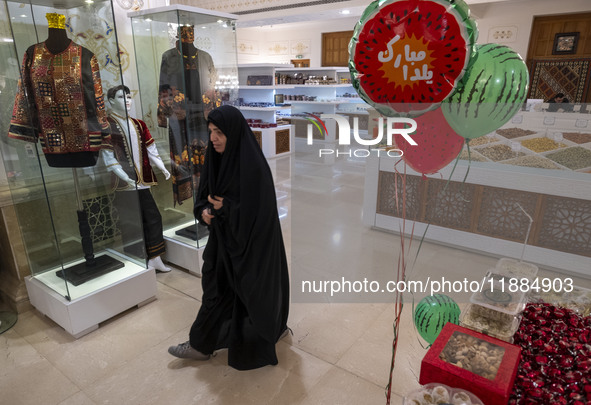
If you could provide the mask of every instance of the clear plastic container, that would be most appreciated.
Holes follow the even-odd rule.
[[[513,342],[513,336],[519,327],[521,316],[515,316],[503,315],[500,320],[481,315],[482,311],[477,308],[475,304],[468,304],[466,308],[462,312],[460,318],[460,325],[495,338],[511,343]]]
[[[534,280],[537,275],[539,269],[536,265],[514,259],[506,258],[501,258],[497,263],[495,269],[495,273],[503,275],[508,277],[519,278],[527,278],[530,282]]]
[[[572,291],[568,292],[558,291],[552,290],[547,292],[541,291],[531,291],[528,297],[529,302],[545,302],[555,306],[569,309],[581,316],[586,317],[591,315],[591,290],[584,287],[574,286]]]
[[[405,396],[403,401],[403,405],[418,405],[441,404],[466,405],[483,405],[483,402],[475,395],[468,391],[457,388],[453,388],[443,384],[435,383],[430,383],[424,385],[419,389],[413,391]]]
[[[470,298],[470,302],[477,305],[471,310],[481,316],[483,316],[508,323],[512,322],[513,317],[520,315],[526,304],[526,300],[525,293],[519,288],[513,288],[508,279],[490,272],[484,278],[480,291],[474,292]]]

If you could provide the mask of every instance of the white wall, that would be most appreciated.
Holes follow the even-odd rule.
[[[502,43],[514,49],[525,59],[527,55],[530,34],[534,16],[562,14],[591,11],[591,0],[514,0],[505,2],[474,5],[472,8],[477,18],[479,33],[478,43]],[[311,66],[320,66],[321,60],[321,33],[326,32],[353,30],[358,20],[357,17],[326,21],[319,21],[306,23],[277,25],[273,27],[239,28],[237,32],[238,42],[238,63],[287,63],[296,56],[288,49],[287,53],[280,55],[270,49],[277,45],[281,50],[287,42],[309,41],[311,45],[308,53],[303,56],[311,59]],[[241,50],[240,44],[247,45]],[[509,38],[507,31],[512,31]]]
[[[321,66],[322,33],[353,30],[358,20],[357,18],[343,18],[337,20],[278,25],[271,27],[246,28],[237,30],[238,54],[238,63],[289,63],[290,59],[295,59],[297,53],[292,48],[300,44],[305,45],[299,49],[309,46],[302,54],[304,59],[310,59],[311,66]]]
[[[493,3],[486,6],[477,20],[479,32],[479,36],[478,43],[485,43],[496,42],[505,44],[521,55],[524,60],[527,56],[530,34],[535,16],[566,14],[591,11],[591,0],[529,0],[527,1],[518,1],[498,3]],[[517,32],[515,38],[507,40],[497,39],[494,38],[494,32],[503,31],[505,27],[517,27]]]

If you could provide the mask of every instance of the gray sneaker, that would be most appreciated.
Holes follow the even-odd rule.
[[[191,347],[189,341],[175,346],[170,346],[167,351],[172,355],[179,358],[185,359],[204,360],[208,360],[212,355],[202,353]]]

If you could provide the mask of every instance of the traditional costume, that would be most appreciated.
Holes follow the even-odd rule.
[[[197,187],[204,160],[206,146],[208,141],[206,114],[221,103],[215,92],[217,74],[211,57],[207,52],[197,49],[194,45],[193,27],[180,27],[181,42],[177,41],[176,47],[163,53],[160,72],[159,89],[158,126],[169,128],[169,139],[172,164],[173,189],[174,203],[182,204],[184,200],[193,197],[193,192]]]
[[[161,215],[150,191],[150,186],[157,184],[156,176],[153,172],[150,161],[166,172],[153,139],[145,123],[137,119],[123,117],[115,113],[111,112],[108,118],[110,126],[112,151],[108,150],[103,150],[103,159],[108,170],[112,172],[112,184],[116,191],[114,203],[119,214],[120,227],[124,244],[129,249],[133,249],[135,239],[142,234],[142,227],[147,255],[149,259],[165,254],[165,243],[163,237],[163,228]],[[114,173],[118,168],[122,169],[128,177],[137,184],[133,186]],[[142,223],[136,222],[138,198],[141,214]],[[137,189],[139,195],[133,193]]]
[[[289,308],[289,284],[287,263],[277,206],[274,183],[270,168],[248,124],[238,109],[230,106],[224,106],[210,112],[208,120],[219,128],[228,139],[223,154],[216,152],[210,141],[207,149],[204,168],[194,209],[195,216],[202,222],[202,211],[211,207],[214,217],[211,222],[209,238],[203,254],[202,282],[203,290],[202,306],[190,331],[190,346],[203,354],[211,354],[215,349],[228,348],[228,363],[234,368],[243,370],[278,364],[275,345],[282,333],[286,331]],[[207,199],[209,195],[223,197],[223,207],[214,211]]]
[[[35,143],[38,138],[50,167],[83,167],[96,165],[99,150],[108,142],[107,123],[98,62],[93,53],[87,49],[71,41],[65,50],[57,54],[51,53],[44,42],[36,44],[28,48],[24,55],[17,95],[15,100],[9,133],[9,137]]]

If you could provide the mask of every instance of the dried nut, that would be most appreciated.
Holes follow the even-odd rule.
[[[562,143],[558,143],[551,139],[544,137],[529,139],[521,141],[521,144],[525,147],[535,152],[544,152],[557,149],[566,147],[566,145]]]
[[[514,152],[509,145],[499,144],[480,148],[478,148],[478,152],[484,156],[494,161],[502,161],[526,155],[522,152]]]
[[[526,167],[530,167],[546,169],[561,169],[556,164],[549,160],[541,156],[533,155],[528,156],[523,156],[518,158],[507,160],[501,163],[505,164]]]
[[[589,133],[580,133],[576,132],[574,133],[563,133],[563,138],[575,143],[580,144],[591,142],[591,134]]]
[[[509,128],[507,129],[500,129],[496,131],[498,135],[499,134],[508,139],[512,139],[515,138],[529,135],[537,133],[535,131],[525,130],[518,128]]]
[[[461,332],[455,332],[450,338],[448,342],[440,354],[440,359],[491,380],[495,378],[502,360],[505,350],[501,347],[487,342]]]
[[[559,151],[548,154],[546,157],[572,170],[576,170],[588,167],[591,167],[591,150],[589,150],[578,146],[569,148]]]

